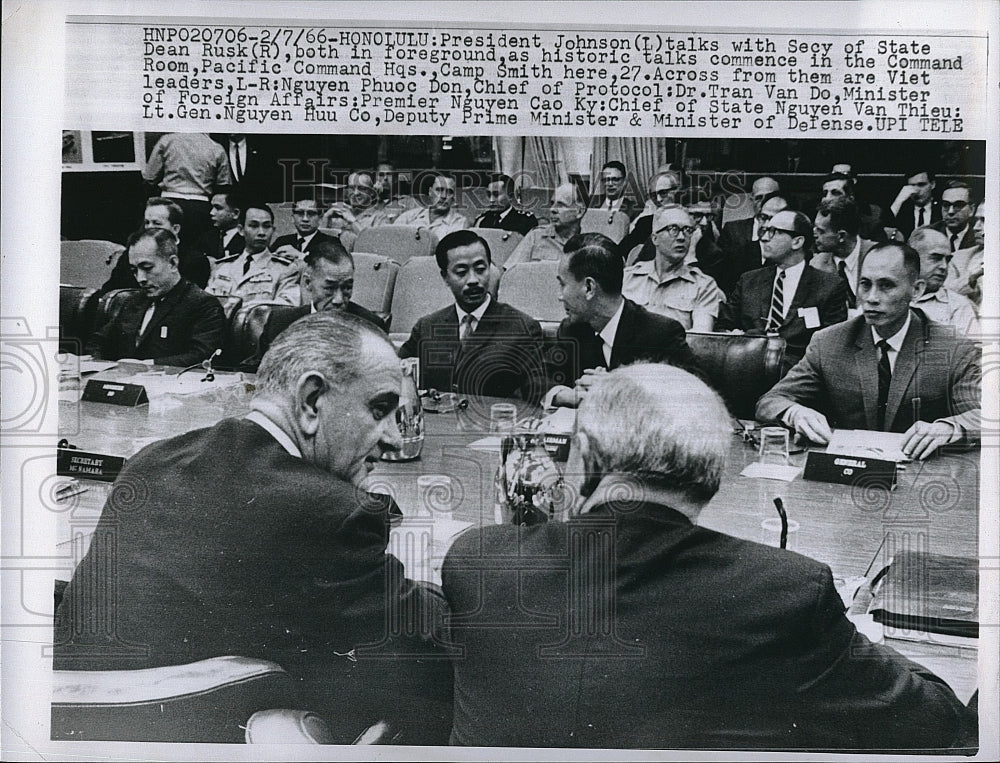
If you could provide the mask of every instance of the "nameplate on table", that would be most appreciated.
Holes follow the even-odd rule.
[[[57,448],[57,476],[66,476],[111,482],[117,478],[126,462],[124,457],[65,448]]]
[[[809,480],[851,485],[880,486],[890,489],[896,487],[896,461],[832,453],[812,451],[807,456],[803,478]]]
[[[130,407],[135,407],[149,402],[145,387],[137,384],[122,383],[97,379],[91,379],[86,385],[82,397],[82,401],[105,403]]]
[[[567,434],[545,433],[543,437],[543,446],[548,454],[557,462],[566,462],[568,458],[571,436]]]

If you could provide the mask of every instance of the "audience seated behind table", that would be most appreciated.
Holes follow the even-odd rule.
[[[649,311],[622,296],[624,269],[622,260],[613,241],[599,232],[576,235],[567,242],[565,251],[560,260],[557,278],[561,301],[567,314],[558,329],[549,367],[550,388],[545,397],[545,405],[574,407],[585,397],[590,386],[606,371],[641,360],[670,363],[688,369],[697,369],[697,362],[687,343],[683,326],[675,320]]]
[[[260,338],[257,357],[248,364],[255,369],[261,358],[276,338],[298,319],[311,314],[327,311],[335,311],[364,320],[383,331],[387,328],[384,321],[375,314],[351,300],[354,284],[355,267],[353,259],[337,239],[327,239],[314,244],[311,251],[305,257],[301,280],[302,297],[305,303],[297,307],[283,306],[273,306]]]
[[[899,432],[906,434],[903,451],[914,459],[924,459],[944,445],[978,438],[980,430],[980,352],[974,344],[949,327],[931,320],[909,304],[923,292],[919,255],[906,244],[891,242],[873,247],[862,262],[857,296],[862,315],[815,333],[802,360],[757,403],[758,420],[783,423],[814,443],[827,444],[833,428]]]
[[[290,260],[299,260],[321,242],[333,240],[332,236],[319,230],[321,219],[324,214],[324,210],[320,203],[314,198],[305,198],[295,201],[292,207],[292,218],[295,232],[281,236],[273,240],[269,247],[273,253]]]
[[[698,526],[699,514],[719,489],[732,428],[722,399],[695,377],[669,365],[640,363],[608,372],[591,385],[578,410],[565,476],[568,491],[581,501],[568,520],[529,526],[483,526],[460,535],[446,556],[441,578],[451,611],[451,635],[462,651],[455,663],[455,699],[452,744],[482,747],[685,748],[778,750],[835,749],[874,752],[891,749],[939,751],[975,740],[976,717],[940,678],[889,648],[871,643],[847,619],[829,567],[795,553],[754,543]]]
[[[646,206],[633,221],[630,230],[618,246],[621,256],[627,261],[632,250],[637,246],[643,246],[642,252],[638,255],[637,262],[653,259],[653,252],[649,238],[652,232],[653,213],[664,205],[676,203],[675,196],[682,182],[678,174],[670,169],[657,172],[651,180],[648,188],[649,200]]]
[[[429,192],[430,200],[429,205],[407,210],[399,214],[394,224],[429,229],[440,239],[452,232],[469,227],[467,219],[453,208],[455,202],[456,182],[453,177],[438,173],[434,178]]]
[[[820,328],[838,323],[847,318],[845,287],[838,276],[810,267],[807,261],[813,245],[813,226],[808,217],[799,212],[784,210],[774,215],[767,223],[759,228],[760,247],[767,266],[741,274],[735,287],[721,308],[716,323],[716,330],[738,330],[754,334],[776,333],[786,340],[783,364],[785,371],[802,357],[811,338]]]
[[[190,246],[186,236],[182,236],[184,215],[180,206],[170,199],[154,197],[147,200],[143,220],[143,228],[168,230],[178,239],[178,265],[180,273],[187,280],[204,290],[211,274],[211,266],[203,251],[196,245]],[[103,284],[98,293],[103,294],[113,290],[138,287],[126,249],[118,258],[107,281]]]
[[[488,209],[476,218],[473,224],[472,228],[494,228],[520,233],[523,237],[539,225],[537,218],[529,211],[518,210],[513,207],[512,200],[514,193],[514,181],[510,176],[500,173],[495,173],[491,177],[487,187]]]
[[[858,315],[856,293],[861,261],[876,242],[860,237],[860,218],[855,200],[844,197],[831,197],[822,201],[818,207],[813,226],[816,252],[810,261],[812,267],[838,276],[843,284],[849,318]]]
[[[397,212],[391,212],[386,209],[386,202],[380,198],[371,172],[364,171],[349,173],[345,201],[332,204],[324,213],[321,227],[338,231],[340,241],[349,253],[353,251],[359,233],[366,228],[392,224],[395,220]]]
[[[274,230],[273,212],[265,205],[250,202],[242,212],[241,221],[245,243],[245,250],[239,254],[225,257],[217,261],[206,291],[220,297],[241,297],[244,306],[260,302],[279,302],[291,305],[298,305],[300,301],[299,287],[300,265],[297,251],[289,247],[279,253],[269,251]]]
[[[981,201],[977,206],[973,219],[973,234],[975,241],[974,246],[955,251],[949,266],[949,273],[945,285],[957,293],[969,298],[979,312],[982,300],[982,288],[981,279],[984,274],[984,261],[985,201]]]
[[[392,499],[367,493],[365,481],[382,454],[401,447],[395,416],[403,382],[399,362],[384,334],[366,322],[326,310],[297,321],[276,339],[261,363],[249,414],[149,445],[127,461],[117,483],[123,486],[143,485],[141,502],[125,513],[116,502],[121,491],[112,490],[87,553],[80,562],[56,612],[55,670],[126,670],[185,664],[216,656],[233,655],[274,660],[295,678],[298,694],[296,705],[319,713],[333,729],[336,742],[348,743],[377,720],[386,721],[403,732],[401,743],[446,744],[451,722],[452,673],[442,645],[445,604],[437,588],[405,579],[400,561],[386,552]],[[111,611],[94,591],[115,591]]]
[[[921,263],[921,279],[925,282],[924,292],[913,300],[912,307],[919,308],[931,320],[951,326],[962,335],[979,338],[981,331],[975,307],[968,298],[952,290],[945,285],[953,255],[950,249],[948,237],[934,228],[925,226],[914,230],[907,242],[919,254]]]
[[[572,184],[562,184],[555,188],[550,205],[550,223],[536,227],[529,231],[504,263],[504,269],[508,269],[517,263],[534,261],[559,260],[568,241],[573,237],[580,233],[581,220],[586,210],[577,188]]]
[[[542,357],[542,330],[535,319],[492,297],[489,291],[492,265],[489,244],[472,230],[461,230],[447,234],[437,245],[435,255],[442,278],[454,296],[456,303],[419,319],[398,354],[402,358],[420,358],[420,388],[475,395],[519,398],[536,402],[542,395],[545,375]]]
[[[225,334],[225,315],[218,300],[184,278],[179,271],[176,239],[171,231],[155,228],[148,228],[131,235],[127,254],[140,293],[130,295],[117,313],[97,329],[86,345],[85,352],[96,359],[115,360],[130,359],[161,365],[186,366],[204,361],[223,345]]]
[[[655,260],[636,263],[625,268],[622,292],[624,297],[651,311],[678,321],[687,330],[712,331],[720,305],[725,299],[725,295],[712,278],[706,275],[693,263],[689,261],[689,246],[696,229],[689,213],[682,206],[666,204],[658,208],[652,216],[652,240],[656,253]]]

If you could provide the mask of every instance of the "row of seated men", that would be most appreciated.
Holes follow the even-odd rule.
[[[458,538],[445,559],[441,586],[410,581],[388,548],[390,500],[368,494],[366,478],[382,455],[402,447],[394,416],[403,388],[396,350],[372,323],[330,309],[301,318],[278,336],[262,359],[249,414],[148,446],[129,460],[119,479],[144,488],[123,512],[114,491],[56,612],[54,667],[58,670],[123,670],[181,665],[225,654],[275,660],[296,680],[297,700],[329,721],[335,741],[346,743],[378,719],[400,730],[400,743],[485,746],[955,752],[976,746],[977,716],[933,673],[859,633],[848,619],[828,566],[786,550],[767,547],[698,526],[698,516],[719,489],[732,428],[724,403],[700,378],[668,363],[624,364],[664,340],[675,342],[669,360],[688,362],[679,323],[622,300],[618,288],[624,269],[613,242],[595,233],[571,240],[560,262],[559,289],[594,369],[575,391],[578,413],[565,479],[578,499],[568,520],[524,528],[507,525],[472,529]],[[903,243],[875,246],[862,263],[858,294],[865,314],[819,333],[796,368],[761,403],[762,414],[789,418],[821,441],[818,406],[840,427],[878,416],[894,428],[907,427],[915,457],[979,428],[975,349],[908,307],[920,283],[918,256]],[[488,254],[473,232],[461,231],[442,238],[446,278],[468,278],[460,296],[487,304],[478,325],[489,319],[491,302],[482,294]],[[919,424],[908,417],[915,374],[925,403]],[[531,318],[504,311],[502,316],[535,333]],[[875,337],[887,337],[889,349],[879,359]]]
[[[551,346],[546,346],[537,320],[495,299],[490,292],[492,266],[489,245],[472,230],[459,230],[442,237],[435,252],[441,276],[454,297],[454,304],[418,319],[399,356],[420,358],[421,388],[575,406],[599,373],[639,360],[664,361],[698,372],[684,333],[704,317],[713,319],[706,325],[756,333],[773,332],[785,338],[785,370],[792,372],[759,404],[764,419],[782,421],[813,441],[826,443],[832,427],[908,432],[908,448],[921,456],[976,432],[962,417],[973,392],[978,395],[976,348],[954,325],[938,321],[922,299],[930,281],[941,291],[947,254],[928,250],[922,255],[908,245],[896,242],[871,245],[860,262],[855,294],[828,261],[807,257],[814,228],[803,214],[782,209],[761,227],[761,249],[769,265],[743,274],[728,299],[690,260],[688,240],[695,230],[687,210],[668,204],[654,213],[655,260],[626,269],[615,243],[599,233],[577,234],[567,242],[552,286],[567,313]],[[106,359],[131,358],[185,366],[208,357],[222,342],[224,320],[218,300],[179,276],[175,239],[170,232],[151,228],[134,235],[128,254],[143,291],[95,333],[86,347],[90,355]],[[306,304],[274,315],[264,329],[263,350],[285,328],[307,313],[340,309],[384,328],[380,318],[350,301],[354,270],[350,254],[335,240],[321,241],[306,257],[301,282]],[[656,300],[658,272],[678,272],[684,310]],[[245,219],[248,240],[258,239],[265,259],[268,234],[250,227],[256,215],[265,229],[271,212],[249,207]],[[849,199],[832,199],[820,205],[819,225],[852,207]],[[944,352],[950,365],[918,363],[929,350]],[[917,246],[941,236],[935,230],[917,229],[911,236]],[[705,307],[691,296],[703,285],[717,297]],[[837,336],[834,364],[818,355]],[[298,270],[289,265],[287,287],[298,291]],[[854,341],[861,352],[854,364],[842,363]],[[890,373],[901,353],[903,375]],[[917,334],[924,338],[920,350],[911,348]],[[771,403],[775,395],[788,404],[776,409]],[[212,278],[215,283],[224,272],[222,263]],[[629,281],[647,287],[629,291]],[[813,385],[799,383],[805,373]]]

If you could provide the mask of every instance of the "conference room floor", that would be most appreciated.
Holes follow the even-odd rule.
[[[756,451],[734,432],[721,489],[699,517],[700,525],[747,539],[760,540],[762,520],[777,516],[772,499],[781,496],[790,519],[799,522],[796,551],[828,564],[836,578],[858,577],[882,568],[895,553],[908,549],[969,558],[978,556],[979,451],[950,452],[906,467],[893,491],[805,481],[800,476],[788,482],[739,476],[744,467],[758,460]],[[370,476],[370,490],[392,494],[404,513],[404,526],[432,526],[447,518],[445,535],[464,525],[495,522],[494,477],[499,458],[497,451],[468,447],[488,435],[490,399],[471,399],[466,410],[443,414],[425,413],[425,441],[421,457],[411,462],[382,462]],[[252,390],[252,376],[217,374],[220,383],[192,394],[161,393],[175,369],[166,369],[167,376],[150,377],[151,403],[135,408],[78,401],[72,384],[60,394],[60,434],[81,450],[129,457],[149,443],[247,412]],[[942,643],[931,635],[923,640],[888,639],[886,643],[945,678],[963,701],[967,701],[977,686],[977,650]],[[76,560],[82,557],[111,485],[91,480],[80,480],[87,490],[64,501],[58,514],[57,542],[62,552]],[[417,476],[442,473],[451,479],[451,513],[438,516],[419,505]],[[443,554],[443,547],[401,540],[397,532],[389,549],[401,557],[414,577],[426,577],[427,559],[418,558],[425,553]],[[100,378],[120,380],[149,368],[117,368],[97,374]],[[521,403],[522,417],[539,411]],[[793,463],[804,463],[805,453],[793,454]],[[206,509],[211,503],[211,495],[205,495]],[[196,380],[201,370],[187,374]]]

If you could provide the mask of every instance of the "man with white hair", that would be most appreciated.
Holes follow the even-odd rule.
[[[698,516],[719,489],[732,428],[724,403],[708,386],[683,370],[660,364],[640,364],[614,370],[595,383],[579,408],[565,478],[581,499],[568,520],[523,527],[508,525],[482,527],[458,537],[443,566],[443,587],[452,611],[452,637],[463,653],[455,662],[455,712],[451,743],[474,746],[757,749],[932,749],[964,743],[968,713],[946,684],[923,668],[861,635],[847,618],[828,566],[802,556],[699,527]]]
[[[387,552],[390,500],[366,492],[366,479],[383,455],[402,447],[395,417],[403,380],[394,349],[383,333],[365,321],[326,310],[295,322],[275,340],[261,362],[250,413],[147,446],[128,461],[106,503],[89,550],[76,570],[56,614],[55,665],[56,670],[111,670],[156,668],[230,655],[273,660],[294,677],[302,705],[323,715],[334,728],[337,741],[348,743],[378,719],[407,726],[404,741],[440,745],[450,723],[451,676],[437,639],[445,604],[437,592],[405,578],[401,562]],[[92,622],[112,622],[95,633],[85,629]]]
[[[919,255],[921,266],[920,276],[925,282],[924,292],[912,301],[911,305],[921,310],[931,320],[954,327],[961,334],[974,338],[980,336],[980,326],[975,308],[969,299],[947,287],[946,281],[953,257],[947,235],[927,226],[914,230],[907,242]]]

